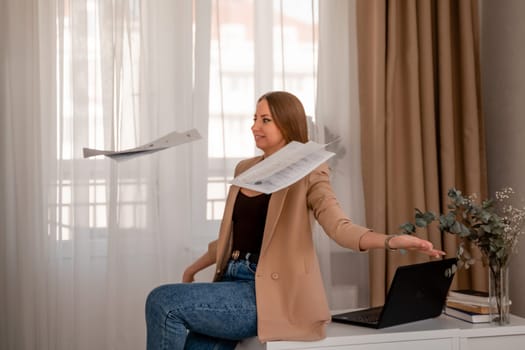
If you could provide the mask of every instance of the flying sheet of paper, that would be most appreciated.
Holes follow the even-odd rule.
[[[326,145],[319,144],[311,141],[303,144],[303,143],[292,141],[280,150],[236,177],[232,180],[232,184],[249,189],[268,194],[275,192],[292,184],[298,181],[335,154],[324,149]]]
[[[193,129],[180,133],[175,131],[153,141],[138,147],[120,151],[100,150],[87,148],[83,148],[83,156],[86,158],[101,155],[111,158],[118,161],[127,160],[136,157],[156,152],[179,145],[201,139],[199,132],[195,129]]]

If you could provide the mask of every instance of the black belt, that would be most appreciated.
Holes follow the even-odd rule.
[[[241,251],[239,250],[234,250],[231,255],[231,259],[236,261],[237,260],[246,260],[250,262],[251,263],[257,263],[259,258],[259,254]]]

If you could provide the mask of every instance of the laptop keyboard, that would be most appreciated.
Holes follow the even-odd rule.
[[[382,307],[377,307],[369,309],[355,311],[343,316],[343,318],[344,318],[355,321],[365,323],[376,323],[380,320],[379,319],[381,313]]]

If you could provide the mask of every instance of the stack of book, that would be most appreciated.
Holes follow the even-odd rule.
[[[455,290],[449,291],[445,308],[445,314],[460,319],[473,323],[477,323],[490,322],[490,315],[489,296],[487,292],[473,290],[471,289],[464,289],[460,290]]]

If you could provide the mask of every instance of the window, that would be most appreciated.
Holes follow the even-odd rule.
[[[307,114],[314,118],[315,100],[318,24],[318,1],[280,0],[254,2],[254,0],[222,0],[213,2],[210,74],[210,92],[209,147],[208,151],[209,163],[207,220],[220,220],[225,197],[235,164],[241,159],[250,157],[257,153],[250,130],[256,100],[259,94],[271,90],[287,90],[299,97],[303,103]]]
[[[87,0],[85,12],[72,7],[80,5],[65,1],[62,9],[64,16],[57,16],[57,117],[57,159],[61,161],[56,189],[56,203],[50,203],[49,215],[50,233],[56,235],[57,239],[66,241],[72,238],[72,225],[77,230],[86,230],[95,235],[102,235],[114,219],[120,229],[141,230],[148,226],[148,198],[151,185],[132,173],[119,172],[116,194],[111,192],[111,178],[102,157],[82,159],[78,145],[106,149],[114,147],[121,149],[137,146],[137,137],[145,117],[140,115],[141,53],[143,49],[141,5],[137,0],[126,2],[118,9],[122,28],[114,29],[121,37],[107,39],[103,26],[108,10],[101,1]],[[235,164],[241,159],[257,154],[250,130],[256,99],[261,93],[271,90],[287,90],[298,96],[304,104],[307,114],[314,118],[315,100],[318,24],[318,1],[290,0],[257,1],[252,0],[212,0],[208,137],[208,166],[205,216],[202,221],[213,226],[202,230],[212,236],[217,231],[213,229],[222,216],[225,199]],[[109,200],[118,196],[118,213],[111,216]],[[108,91],[112,92],[113,100],[108,101]],[[113,46],[108,52],[108,39]],[[115,71],[107,70],[110,65]]]

